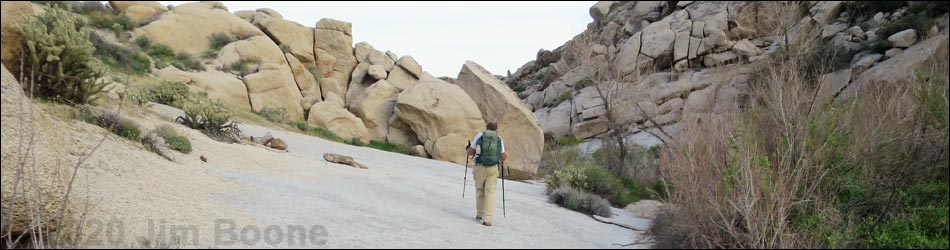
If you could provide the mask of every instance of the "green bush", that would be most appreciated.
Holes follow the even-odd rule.
[[[340,137],[333,132],[322,128],[316,127],[314,127],[310,132],[310,134],[314,135],[327,140],[338,142],[345,142],[345,140]]]
[[[904,209],[907,213],[879,223],[874,219],[866,217],[860,231],[867,231],[867,248],[882,249],[945,249],[950,248],[948,237],[950,233],[950,224],[948,224],[948,197],[950,197],[950,186],[945,182],[919,184],[901,191]]]
[[[216,33],[212,34],[209,40],[211,52],[212,51],[216,54],[221,49],[228,44],[232,42],[231,38],[226,34],[224,33]]]
[[[139,141],[141,138],[141,129],[137,124],[130,120],[120,117],[118,113],[114,112],[106,112],[106,113],[90,116],[87,121],[88,122],[108,130],[119,136],[132,141]]]
[[[264,107],[259,111],[257,112],[259,115],[269,121],[277,123],[281,123],[281,124],[289,122],[291,119],[287,113],[286,109],[282,107],[276,108]]]
[[[149,56],[165,61],[172,61],[175,57],[175,51],[166,45],[162,44],[155,43],[146,49]]]
[[[144,36],[139,36],[133,40],[133,43],[137,45],[138,47],[142,49],[146,49],[150,48],[152,44],[149,38],[148,38]]]
[[[596,164],[589,160],[582,160],[563,169],[555,171],[553,175],[548,176],[545,181],[549,190],[555,189],[565,186],[592,193],[607,199],[612,203],[620,207],[626,206],[629,202],[621,199],[627,195],[628,190],[624,189],[622,179],[605,168]]]
[[[596,195],[588,193],[569,187],[562,187],[552,191],[549,195],[549,202],[553,203],[571,210],[587,214],[592,214],[604,217],[612,217],[611,207],[608,201]]]
[[[129,16],[122,14],[114,15],[95,12],[87,15],[87,20],[89,25],[97,28],[110,30],[117,29],[123,31],[129,31],[133,29],[137,26],[133,20]]]
[[[101,60],[105,64],[112,68],[137,74],[145,74],[151,72],[151,62],[148,57],[139,51],[103,41],[101,37],[95,33],[90,33],[89,39],[95,47],[95,56]]]
[[[36,79],[30,84],[24,83],[23,87],[29,94],[30,90],[34,95],[56,101],[77,104],[83,104],[88,103],[95,99],[95,95],[103,91],[107,84],[98,80],[104,74],[92,64],[94,56],[95,47],[89,40],[88,31],[82,27],[82,19],[72,14],[59,9],[51,8],[49,10],[30,21],[29,25],[23,28],[25,47],[24,73],[28,79]]]
[[[359,138],[355,137],[354,137],[347,141],[347,144],[354,145],[352,146],[357,146],[362,147],[367,145]]]
[[[888,13],[892,13],[897,10],[908,5],[908,1],[850,1],[845,3],[845,11],[851,13],[857,17],[865,17],[872,16],[879,12]]]
[[[849,68],[851,60],[855,53],[843,47],[834,45],[833,41],[826,39],[819,39],[804,53],[803,58],[804,62],[801,70],[805,75],[807,82],[815,84],[819,76],[840,70]]]
[[[189,70],[193,70],[204,71],[205,69],[204,65],[190,54],[183,51],[176,52],[171,48],[166,45],[141,41],[141,45],[151,44],[151,46],[143,49],[152,57],[160,62],[160,64],[157,63],[158,68],[162,68],[166,65],[171,65],[179,69],[188,71]]]
[[[372,140],[365,146],[372,148],[380,150],[408,155],[410,152],[409,147],[399,144],[393,144],[388,142],[384,142]]]
[[[178,131],[172,127],[167,125],[163,125],[155,129],[155,133],[160,137],[164,139],[169,148],[186,154],[190,153],[192,149],[190,141]]]
[[[568,92],[565,92],[558,97],[552,101],[551,107],[555,107],[561,104],[562,102],[570,100],[573,96],[572,93]]]
[[[242,58],[237,61],[227,65],[227,69],[238,72],[242,77],[253,73],[257,72],[257,68],[261,63],[260,59],[251,57],[253,58]]]
[[[200,131],[214,140],[231,143],[239,141],[241,132],[236,122],[231,121],[232,114],[217,100],[212,102],[197,98],[192,98],[184,104],[185,116],[179,117],[175,120],[186,126]]]
[[[144,100],[167,105],[179,108],[182,108],[185,101],[190,97],[189,88],[185,83],[179,82],[172,82],[166,81],[158,85],[145,89],[141,97]]]

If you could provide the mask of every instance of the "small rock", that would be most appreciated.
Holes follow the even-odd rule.
[[[287,145],[282,139],[278,138],[272,138],[268,143],[267,147],[268,146],[274,149],[281,150],[286,150],[288,146]]]
[[[740,55],[747,57],[757,56],[761,54],[761,50],[751,42],[747,38],[736,43],[733,47],[733,51]]]
[[[847,24],[843,23],[836,23],[825,27],[822,31],[822,38],[825,38],[833,36],[839,32],[846,30],[848,28]]]
[[[202,154],[199,158],[200,160],[206,163],[207,163],[207,157],[206,157],[203,155]]]
[[[426,158],[428,157],[428,155],[425,150],[423,145],[417,145],[410,148],[410,154],[414,156]]]
[[[862,39],[866,38],[866,35],[864,31],[858,26],[852,26],[852,27],[847,29],[846,32],[848,34],[852,36],[861,38]]]
[[[875,63],[884,56],[880,54],[875,53],[866,55],[857,60],[856,62],[851,65],[853,75],[854,74],[859,74],[871,67]]]
[[[387,75],[388,75],[385,69],[380,65],[371,65],[368,70],[368,74],[375,79],[379,80],[386,79]]]
[[[904,51],[902,50],[904,49],[897,48],[893,48],[888,50],[887,50],[884,55],[884,58],[890,58]]]
[[[894,34],[887,38],[888,41],[891,42],[894,47],[904,48],[908,47],[913,44],[917,41],[917,33],[914,29],[909,29]]]
[[[325,160],[329,162],[334,163],[352,166],[353,167],[361,169],[368,169],[368,167],[362,164],[355,162],[352,158],[352,157],[335,154],[327,153],[323,154]]]

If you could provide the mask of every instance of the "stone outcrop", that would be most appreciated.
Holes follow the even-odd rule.
[[[28,231],[31,224],[29,210],[38,205],[41,214],[48,215],[57,214],[62,204],[62,192],[66,189],[67,179],[72,172],[70,159],[68,149],[63,145],[69,145],[68,137],[62,131],[58,122],[49,117],[38,108],[23,93],[20,84],[4,65],[0,79],[2,83],[2,109],[0,109],[2,133],[2,158],[0,162],[2,178],[2,201],[0,201],[5,228],[9,222],[10,229],[17,235]],[[18,153],[21,146],[26,147],[25,142],[33,140],[32,148],[33,158]],[[44,224],[44,229],[56,230],[53,216],[44,216],[40,222]],[[21,177],[16,196],[13,194],[15,178],[19,172]],[[32,204],[34,195],[40,200],[43,204]],[[71,212],[75,204],[71,203],[67,207]],[[32,132],[23,130],[31,127]],[[28,164],[21,165],[17,162],[24,162]],[[8,215],[13,215],[8,220]]]
[[[465,163],[466,155],[463,149],[466,143],[480,131],[485,129],[485,123],[476,103],[466,93],[462,88],[426,74],[424,74],[419,83],[407,89],[398,95],[395,108],[395,112],[399,119],[411,128],[425,148],[427,153],[434,159],[461,164]]]
[[[243,81],[230,74],[218,71],[194,72],[188,72],[182,71],[173,67],[167,67],[156,72],[155,75],[160,78],[169,81],[177,81],[185,83],[194,91],[199,92],[207,92],[209,98],[216,99],[235,107],[251,110],[247,89]]]
[[[14,76],[18,76],[20,67],[19,58],[24,42],[24,36],[16,26],[26,26],[33,17],[43,12],[40,8],[36,7],[29,2],[21,1],[4,1],[0,3],[0,15],[3,19],[0,19],[0,32],[2,32],[2,36],[0,36],[0,60],[4,66],[6,66]]]
[[[202,3],[188,3],[177,6],[157,20],[133,31],[136,37],[141,36],[148,37],[153,43],[164,44],[174,49],[197,55],[210,49],[209,40],[214,33],[223,33],[233,40],[241,40],[246,38],[265,35],[260,29],[237,16],[223,9],[215,8],[210,5]]]
[[[357,100],[353,101],[350,107],[350,111],[355,115],[360,118],[368,131],[370,140],[382,141],[386,141],[389,130],[389,119],[393,116],[396,98],[400,91],[384,80],[379,80],[366,89]]]
[[[349,140],[353,138],[357,138],[365,142],[369,140],[369,134],[362,120],[345,109],[344,109],[342,99],[331,93],[324,101],[315,103],[310,109],[311,111],[307,121],[310,126],[324,128],[334,133],[345,140]]]
[[[256,113],[266,107],[272,109],[283,108],[292,120],[304,120],[303,109],[300,105],[300,101],[303,97],[294,77],[293,71],[286,58],[275,43],[265,36],[258,36],[235,42],[227,45],[219,52],[216,62],[220,65],[230,65],[244,60],[255,59],[260,61],[255,71],[241,78],[246,85],[250,104]]]
[[[499,126],[498,132],[505,142],[505,148],[509,156],[506,166],[510,169],[511,179],[527,179],[536,173],[540,160],[544,142],[543,133],[535,116],[520,100],[510,88],[482,67],[474,62],[468,60],[462,67],[455,84],[462,88],[475,102],[481,112],[483,118],[488,122],[496,122]]]
[[[317,67],[321,73],[317,79],[324,97],[329,93],[334,93],[339,96],[346,97],[350,74],[356,66],[357,62],[354,52],[352,38],[352,27],[351,23],[327,18],[323,18],[316,23],[314,34],[314,57]]]

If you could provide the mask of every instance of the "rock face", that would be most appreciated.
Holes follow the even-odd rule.
[[[476,103],[466,93],[462,88],[426,74],[424,74],[419,83],[404,91],[398,95],[395,108],[395,112],[399,119],[409,126],[423,144],[427,152],[433,159],[464,164],[466,159],[466,154],[463,149],[466,143],[480,131],[485,129],[485,123]]]
[[[0,48],[0,62],[9,69],[14,76],[19,76],[19,57],[24,41],[23,35],[16,27],[19,25],[26,26],[33,17],[40,14],[41,10],[34,7],[30,2],[20,1],[4,1],[0,3],[0,16],[3,16],[0,20],[0,32],[2,32],[2,36],[0,36],[0,44],[3,44]]]
[[[307,123],[311,126],[324,128],[334,133],[345,140],[353,138],[358,138],[365,142],[369,140],[369,134],[362,121],[356,116],[344,109],[342,99],[333,94],[323,101],[313,104]]]
[[[155,1],[108,1],[113,10],[118,13],[126,15],[136,22],[141,22],[153,16],[167,12],[168,8]]]
[[[389,119],[393,116],[396,98],[400,91],[384,80],[380,80],[366,89],[358,99],[352,103],[350,109],[355,115],[361,119],[366,128],[370,133],[369,140],[386,141],[389,130]]]
[[[2,158],[0,162],[2,178],[2,200],[0,206],[4,215],[4,227],[9,222],[15,236],[28,231],[30,224],[29,209],[36,205],[30,204],[34,200],[22,198],[26,196],[31,197],[38,196],[43,203],[39,205],[42,215],[52,215],[57,214],[61,205],[61,195],[68,182],[67,178],[71,173],[69,158],[67,148],[63,145],[68,145],[67,136],[63,134],[54,121],[32,105],[31,101],[22,92],[20,84],[4,65],[0,79],[2,83],[2,109],[0,109],[2,133]],[[35,135],[33,149],[34,157],[25,157],[17,153],[21,142],[30,140],[30,131],[25,131],[21,128],[32,128]],[[23,173],[16,197],[13,193],[15,177],[18,172]],[[30,158],[35,159],[35,165],[18,166],[19,161],[30,162]],[[53,226],[52,216],[44,216],[44,225]],[[18,108],[21,100],[25,103],[22,109]],[[8,221],[8,213],[12,213],[12,219]],[[66,208],[71,210],[75,206],[71,204]],[[38,185],[25,184],[34,182]]]
[[[914,29],[909,29],[894,34],[887,38],[888,41],[891,42],[894,47],[905,48],[909,47],[917,41],[917,33]]]
[[[277,45],[266,36],[257,36],[249,39],[236,42],[226,45],[219,53],[216,62],[220,65],[230,65],[237,62],[254,58],[260,61],[257,71],[243,77],[242,80],[246,85],[251,107],[256,113],[266,107],[272,109],[283,108],[292,120],[304,120],[303,109],[299,104],[303,97],[294,76],[293,71]]]
[[[499,124],[498,132],[506,143],[505,147],[510,157],[505,166],[509,167],[512,179],[526,179],[532,177],[537,170],[543,148],[544,140],[542,129],[533,113],[520,101],[515,93],[506,85],[482,67],[474,62],[468,60],[463,66],[455,83],[460,87],[473,99],[480,110],[483,118],[488,122],[494,121]]]
[[[609,12],[610,8],[613,3],[613,1],[598,1],[595,5],[590,8],[590,16],[596,21],[600,21],[604,19]]]
[[[325,97],[329,93],[334,93],[338,96],[345,97],[347,93],[347,85],[349,82],[349,77],[357,63],[354,53],[351,31],[352,27],[351,23],[325,18],[317,21],[314,33],[314,53],[318,68],[321,72],[317,80]]]
[[[246,86],[241,80],[230,74],[218,71],[197,72],[197,73],[181,71],[173,67],[167,67],[156,72],[155,75],[165,80],[172,81],[178,81],[186,83],[191,88],[196,91],[203,91],[207,93],[210,98],[220,100],[232,106],[248,110],[252,110],[250,105]]]
[[[201,3],[187,3],[176,7],[167,14],[143,27],[136,29],[134,33],[136,37],[141,36],[149,38],[152,42],[166,45],[176,50],[180,50],[193,54],[198,54],[210,49],[209,40],[213,33],[223,33],[233,40],[239,40],[252,37],[265,35],[262,31],[253,25],[223,9],[215,8],[210,5]]]
[[[277,17],[272,16],[274,12],[272,14],[259,17],[254,19],[254,23],[277,44],[288,47],[290,51],[285,51],[291,54],[304,65],[311,65],[315,66],[314,51],[314,31],[306,26],[290,21],[282,19],[277,14]]]

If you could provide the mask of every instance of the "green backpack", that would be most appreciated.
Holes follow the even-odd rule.
[[[483,132],[482,136],[476,144],[480,147],[481,151],[480,155],[476,157],[475,162],[483,166],[493,166],[497,165],[500,161],[501,147],[502,144],[497,132],[489,130]]]

